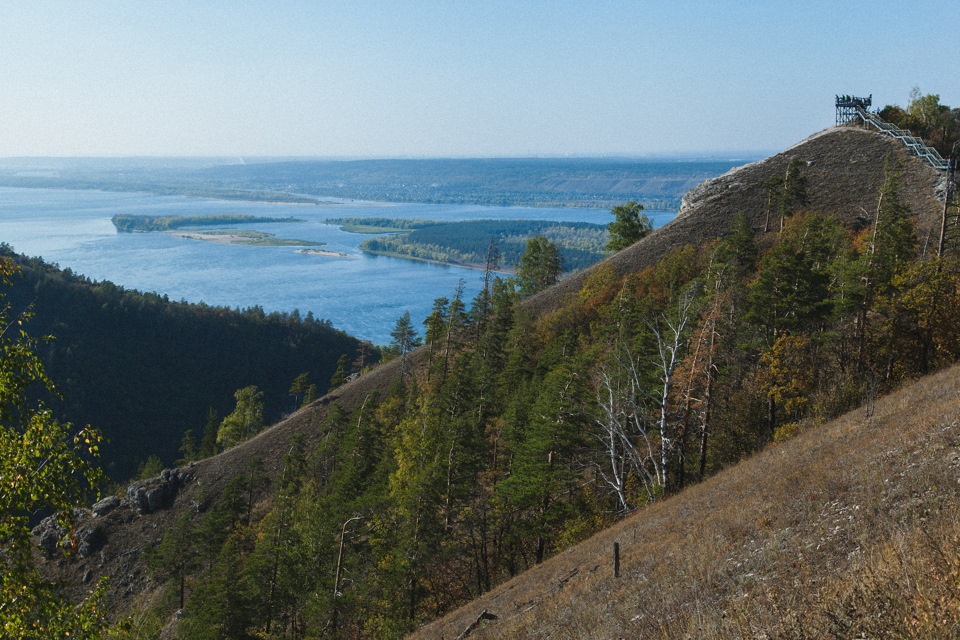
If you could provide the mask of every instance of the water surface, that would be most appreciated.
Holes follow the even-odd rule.
[[[300,205],[243,202],[122,192],[39,189],[0,188],[0,239],[25,255],[36,256],[96,280],[109,280],[128,289],[156,292],[172,299],[234,308],[261,307],[267,312],[297,310],[331,321],[334,327],[378,344],[389,344],[391,329],[404,311],[410,311],[418,329],[438,296],[452,297],[461,278],[468,304],[481,286],[481,274],[475,270],[361,253],[357,245],[368,236],[344,232],[321,221],[335,217],[394,217],[453,221],[496,218],[594,222],[606,224],[611,218],[608,210],[379,203],[331,200],[327,205]],[[327,243],[321,249],[348,254],[349,259],[297,253],[296,248],[232,245],[186,239],[165,233],[117,233],[110,220],[117,213],[136,215],[203,215],[235,213],[304,219],[302,223],[253,224],[247,227],[285,237]],[[657,226],[674,215],[670,212],[650,212]]]

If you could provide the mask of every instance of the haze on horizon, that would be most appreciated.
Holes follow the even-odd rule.
[[[868,5],[832,1],[740,3],[718,1],[588,0],[451,2],[432,0],[273,1],[219,0],[134,3],[117,0],[63,3],[50,0],[11,0],[0,5],[0,156],[225,156],[426,157],[650,155],[741,152],[783,148],[833,124],[834,93],[873,94],[875,105],[907,102],[911,88],[940,95],[943,104],[960,105],[960,85],[949,43],[960,25],[953,0],[873,1]]]

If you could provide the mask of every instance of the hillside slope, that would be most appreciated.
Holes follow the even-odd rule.
[[[553,558],[410,636],[414,638],[575,638],[656,637],[738,638],[747,637],[906,637],[954,637],[960,629],[960,594],[957,590],[960,489],[960,367],[955,367],[908,386],[866,407],[768,450],[674,497],[644,509],[607,530]],[[613,544],[620,546],[620,578],[613,576]]]
[[[757,162],[733,169],[694,188],[685,196],[678,217],[632,247],[616,254],[604,262],[612,267],[617,275],[638,272],[655,264],[672,249],[688,244],[700,246],[727,234],[737,213],[743,211],[751,218],[754,228],[763,228],[768,195],[762,184],[772,177],[783,175],[793,158],[802,162],[802,175],[806,178],[809,201],[805,209],[839,217],[844,224],[858,228],[870,222],[876,207],[876,195],[882,179],[884,158],[902,162],[904,171],[904,200],[913,211],[935,212],[940,208],[935,195],[943,189],[942,176],[919,159],[909,155],[899,142],[864,129],[852,127],[837,127],[818,133],[782,152]],[[528,304],[539,314],[546,313],[560,305],[566,297],[580,290],[592,271],[585,270],[562,281],[555,287],[532,299]],[[921,236],[938,232],[939,219],[931,217],[920,222]]]
[[[312,451],[330,431],[320,428],[334,405],[348,412],[364,406],[368,399],[386,396],[400,374],[401,365],[397,360],[360,377],[272,428],[237,447],[128,492],[128,498],[107,514],[87,520],[87,529],[97,529],[95,552],[50,568],[52,573],[65,579],[76,597],[88,589],[82,578],[111,577],[113,605],[118,612],[126,610],[143,595],[158,587],[148,578],[139,550],[157,545],[165,529],[182,515],[201,513],[215,504],[230,480],[246,472],[249,462],[260,459],[267,479],[277,479],[292,435],[302,435],[306,451]],[[875,201],[885,156],[902,157],[909,186],[902,197],[915,211],[936,211],[934,195],[938,174],[904,153],[896,143],[867,132],[847,128],[829,130],[771,158],[728,173],[691,193],[680,218],[606,261],[596,268],[611,268],[619,275],[636,272],[655,263],[676,246],[705,244],[726,233],[736,212],[745,210],[757,226],[762,224],[766,198],[762,185],[770,177],[781,175],[793,156],[803,160],[811,197],[810,207],[836,212],[845,223],[855,226],[864,224]],[[567,304],[594,270],[571,277],[523,304],[536,317]],[[637,539],[686,538],[686,530],[668,525],[667,516],[656,516],[673,503],[665,503],[644,511],[653,523],[651,533]],[[739,509],[722,498],[728,487],[715,493],[713,500],[722,509]],[[143,495],[155,490],[156,505],[144,504],[136,497],[142,488]],[[596,563],[568,569],[583,580]],[[411,354],[414,366],[429,356],[425,349]],[[751,529],[745,525],[731,532],[731,539]],[[730,580],[739,580],[747,572],[731,571]],[[766,480],[752,475],[748,483],[760,485]],[[920,228],[931,228],[932,220],[922,220]],[[473,610],[451,627],[480,612]],[[262,514],[270,508],[267,503],[256,508]],[[796,490],[807,495],[802,482]],[[691,515],[687,522],[693,522],[699,513]]]

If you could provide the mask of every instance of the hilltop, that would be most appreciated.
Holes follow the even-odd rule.
[[[144,610],[143,626],[169,624],[168,633],[247,633],[251,630],[329,628],[347,635],[396,637],[455,608],[529,569],[554,572],[544,588],[560,592],[600,572],[609,538],[596,538],[601,551],[572,546],[611,524],[626,510],[638,512],[600,536],[638,529],[638,540],[684,541],[690,532],[670,510],[690,499],[681,516],[693,523],[711,501],[719,514],[759,512],[758,520],[726,527],[732,565],[724,590],[749,594],[753,576],[735,553],[753,531],[784,531],[781,515],[796,536],[821,535],[816,521],[805,531],[799,523],[825,500],[847,499],[830,484],[862,484],[813,466],[816,479],[788,482],[769,498],[749,492],[746,485],[776,489],[780,477],[802,478],[803,460],[830,461],[822,447],[838,427],[815,426],[897,386],[900,381],[956,358],[953,332],[940,318],[921,314],[928,331],[904,323],[919,312],[896,301],[920,299],[927,261],[900,262],[883,273],[888,247],[875,248],[877,260],[863,260],[864,232],[875,221],[879,190],[896,204],[883,240],[908,252],[920,251],[936,222],[938,175],[893,142],[855,128],[826,130],[775,156],[728,173],[688,193],[680,217],[624,251],[522,302],[502,286],[466,307],[438,301],[426,346],[361,376],[243,444],[133,488],[85,521],[85,531],[96,531],[87,554],[53,568],[77,597],[85,591],[83,578],[113,577],[112,607]],[[772,182],[784,177],[797,164],[809,194],[803,209],[784,213],[783,231],[764,232]],[[176,557],[198,559],[182,575],[189,597],[182,622],[173,622],[171,571],[148,570],[141,549],[165,549],[179,538]],[[675,341],[677,389],[658,406],[652,393],[633,398],[621,391],[661,380],[655,365],[668,329],[689,326]],[[510,581],[529,604],[484,601],[500,623],[532,604],[532,615],[560,616],[535,586]],[[624,440],[644,440],[652,455],[624,451],[617,436],[604,445],[603,430],[624,418],[640,426]],[[455,638],[483,612],[473,605],[442,625]],[[759,451],[760,457],[666,500],[660,498]],[[656,547],[630,547],[624,542],[624,576],[636,577],[641,555]],[[764,506],[788,489],[801,494],[793,515]],[[696,560],[679,556],[679,541],[662,552],[675,554],[668,564],[645,567],[696,567]],[[908,389],[872,408],[878,423],[889,402],[910,403]],[[952,437],[947,430],[917,450],[933,452]],[[900,160],[898,188],[884,166],[887,157]],[[646,605],[651,619],[676,618],[674,611]],[[907,210],[915,214],[916,243],[902,224]],[[946,309],[954,304],[956,287],[938,290]],[[764,620],[747,613],[735,619],[764,627]],[[866,268],[875,289],[857,289]],[[885,508],[856,497],[885,520]],[[815,559],[810,565],[814,581],[825,579]],[[585,564],[556,564],[580,553]],[[888,298],[880,286],[911,294]],[[566,620],[566,631],[577,636],[579,622]],[[860,411],[833,424],[854,424]],[[695,454],[692,438],[705,443]]]
[[[748,215],[755,229],[763,228],[768,196],[762,184],[774,176],[782,176],[793,158],[802,163],[810,200],[805,208],[835,217],[850,228],[861,228],[868,224],[876,207],[876,195],[883,177],[883,159],[889,155],[904,162],[904,196],[912,211],[923,212],[917,226],[923,239],[939,230],[938,211],[942,208],[943,176],[916,158],[909,156],[898,142],[862,128],[840,127],[824,130],[777,154],[753,163],[734,168],[718,177],[709,179],[694,187],[683,198],[678,216],[654,234],[632,247],[609,258],[606,263],[619,275],[639,272],[655,264],[671,250],[690,244],[700,246],[728,234],[736,214],[742,211]],[[564,298],[581,290],[590,273],[586,272],[572,276],[531,302],[537,314],[555,309]]]

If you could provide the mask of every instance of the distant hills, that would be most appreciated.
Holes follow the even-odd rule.
[[[740,164],[743,160],[700,159],[684,160],[581,158],[519,158],[515,159],[436,159],[251,161],[239,164],[236,159],[13,159],[0,161],[0,186],[135,191],[203,197],[306,203],[315,203],[325,197],[394,202],[450,203],[504,206],[562,206],[608,208],[630,200],[641,201],[650,210],[676,210],[687,190]]]
[[[326,161],[306,161],[218,166],[197,173],[214,182],[231,188],[252,182],[264,189],[304,194],[322,194],[344,198],[384,201],[494,205],[573,206],[605,208],[631,200],[641,201],[650,209],[669,210],[678,208],[682,195],[705,179],[718,175],[743,161],[669,161],[614,159],[536,159],[450,159]]]

